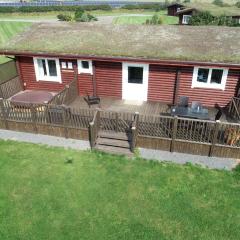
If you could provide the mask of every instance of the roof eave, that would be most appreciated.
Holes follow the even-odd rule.
[[[58,58],[75,59],[88,59],[102,61],[110,61],[114,62],[125,61],[144,62],[154,64],[164,65],[179,66],[212,66],[224,67],[229,68],[236,69],[240,69],[240,63],[234,63],[228,62],[230,63],[214,62],[199,61],[189,60],[181,60],[161,59],[147,58],[141,57],[137,57],[107,56],[87,55],[75,54],[55,53],[33,52],[10,51],[6,50],[2,51],[0,49],[0,55],[11,56],[16,56],[37,57],[54,57]]]

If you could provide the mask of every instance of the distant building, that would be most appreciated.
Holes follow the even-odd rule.
[[[176,14],[179,18],[179,24],[182,25],[188,25],[189,23],[190,18],[195,15],[199,12],[196,8],[186,8],[184,9],[183,9],[177,12]]]
[[[174,16],[178,15],[176,13],[183,8],[184,8],[184,5],[183,5],[179,3],[174,3],[169,5],[168,4],[167,10],[168,8],[168,16]]]

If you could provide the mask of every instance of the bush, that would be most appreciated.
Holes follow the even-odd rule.
[[[199,26],[200,25],[214,25],[215,18],[210,12],[206,11],[205,12],[201,12],[195,15],[190,18],[189,23],[191,25]]]
[[[212,3],[212,4],[220,6],[223,6],[224,4],[222,0],[214,0]]]
[[[236,26],[240,26],[235,20],[225,15],[218,16],[214,16],[209,12],[201,12],[196,15],[191,17],[189,23],[191,25],[199,26],[202,25],[210,25],[227,26],[231,26],[229,27]]]
[[[240,8],[240,1],[239,1],[235,4],[236,6],[236,7]]]
[[[145,23],[148,25],[159,25],[163,23],[162,18],[160,17],[156,14],[154,15],[153,15],[151,19],[147,19]]]
[[[164,3],[159,3],[161,4],[156,3],[150,4],[128,4],[123,6],[122,9],[134,10],[135,9],[149,10],[153,10],[157,11],[164,10],[166,9],[168,4],[166,2]]]
[[[57,18],[61,21],[72,21],[73,19],[73,18],[71,15],[67,14],[60,14],[56,16],[58,17]]]
[[[84,22],[97,21],[97,18],[92,15],[88,13],[85,13],[84,9],[81,6],[80,9],[79,7],[75,13],[75,21],[80,22]]]

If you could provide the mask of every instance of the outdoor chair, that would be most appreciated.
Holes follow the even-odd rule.
[[[223,110],[219,109],[215,117],[215,121],[221,120],[220,119],[222,115],[222,111]]]
[[[91,105],[100,104],[100,98],[96,96],[90,96],[87,92],[87,96],[85,97],[84,98],[84,99],[88,104],[89,107],[91,107]]]
[[[188,107],[189,101],[189,97],[185,96],[180,96],[179,101],[179,102],[178,106],[181,107]]]
[[[193,101],[191,105],[191,109],[194,111],[200,111],[202,108],[202,104],[201,103],[197,101]]]

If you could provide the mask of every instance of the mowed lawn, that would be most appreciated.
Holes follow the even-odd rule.
[[[121,157],[99,153],[69,150],[15,142],[11,141],[0,141],[0,238],[5,240],[26,239],[36,240],[45,239],[63,240],[76,239],[85,239],[89,240],[102,239],[162,239],[178,239],[231,240],[240,239],[240,172],[232,172],[208,170],[188,165],[183,166],[166,163],[159,163],[139,159],[131,160]],[[71,159],[73,163],[66,163]]]
[[[31,23],[25,22],[10,22],[0,21],[0,47],[7,42],[13,37],[17,34],[25,29],[26,27],[31,25]],[[0,55],[0,63],[2,63],[8,61],[8,59]]]
[[[145,24],[147,19],[151,19],[151,16],[121,16],[114,18],[113,23],[118,24]],[[162,24],[167,24],[169,25],[173,24],[177,24],[178,22],[178,18],[176,17],[168,16],[165,14],[157,14],[161,17],[162,21]]]

